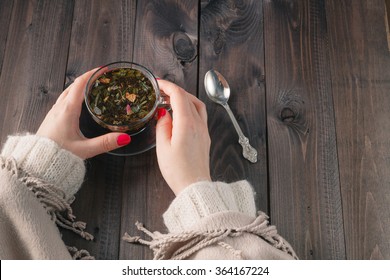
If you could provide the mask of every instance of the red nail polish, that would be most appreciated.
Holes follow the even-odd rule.
[[[167,110],[164,108],[159,108],[158,110],[157,119],[159,119],[166,115]]]
[[[119,135],[117,139],[117,143],[119,146],[123,146],[129,144],[131,141],[131,137],[127,134],[123,134]]]
[[[156,80],[161,80],[161,78],[157,77],[156,76]]]

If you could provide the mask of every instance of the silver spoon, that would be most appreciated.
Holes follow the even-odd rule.
[[[238,123],[235,118],[227,102],[230,96],[230,88],[227,82],[223,76],[218,72],[214,70],[209,70],[205,76],[204,83],[206,92],[208,96],[212,101],[221,105],[225,108],[228,113],[239,136],[239,142],[243,149],[243,156],[251,162],[253,163],[257,163],[257,151],[249,144],[249,140],[245,136],[240,128]]]

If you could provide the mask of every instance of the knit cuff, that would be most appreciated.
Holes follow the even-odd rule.
[[[197,223],[201,219],[215,213],[228,211],[239,212],[255,217],[256,215],[256,209],[254,199],[254,192],[250,184],[246,181],[239,181],[234,183],[212,182],[203,181],[191,185],[182,191],[173,201],[163,216],[165,224],[170,232],[179,232],[187,230]]]
[[[53,184],[64,192],[67,199],[71,198],[78,190],[82,184],[85,173],[85,166],[83,160],[70,152],[62,148],[55,142],[47,138],[41,137],[34,135],[25,135],[9,136],[2,150],[1,155],[6,158],[11,157],[15,159],[19,167],[30,176],[36,177],[48,183]]]

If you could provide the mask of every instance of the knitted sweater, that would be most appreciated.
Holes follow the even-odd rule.
[[[9,137],[2,150],[0,158],[0,259],[56,259],[91,258],[86,251],[75,251],[64,244],[57,226],[69,228],[88,240],[94,238],[85,231],[85,223],[76,222],[70,206],[73,198],[84,180],[85,170],[84,161],[68,151],[63,149],[51,140],[33,135],[18,135]],[[269,226],[266,215],[260,212],[256,215],[253,191],[247,180],[229,184],[221,182],[200,182],[190,185],[176,197],[162,217],[169,232],[165,234],[157,232],[152,233],[143,228],[142,224],[138,224],[139,229],[150,235],[151,240],[147,241],[127,234],[122,238],[126,241],[146,244],[153,250],[155,259],[288,259],[297,258],[292,248],[283,238],[278,235],[274,226]]]

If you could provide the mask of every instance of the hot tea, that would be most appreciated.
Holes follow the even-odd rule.
[[[156,94],[153,86],[150,80],[139,70],[130,68],[120,68],[106,72],[98,77],[96,79],[90,90],[88,97],[89,106],[95,116],[105,123],[111,125],[117,125],[121,126],[130,124],[143,119],[153,108],[156,101]]]

